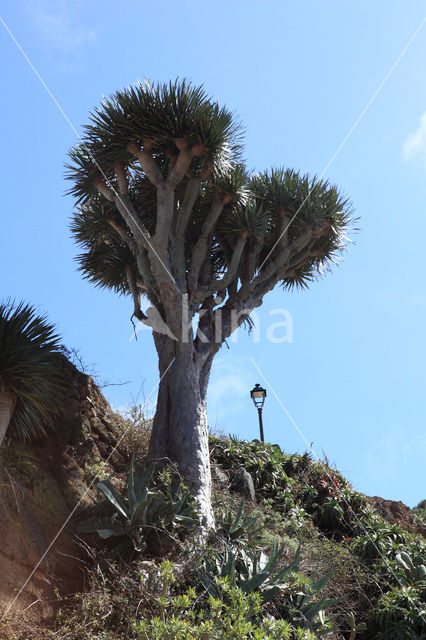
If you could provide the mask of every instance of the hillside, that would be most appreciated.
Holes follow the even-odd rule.
[[[365,496],[355,491],[344,477],[324,461],[314,462],[309,455],[284,453],[279,446],[211,435],[210,444],[217,530],[202,548],[196,532],[196,514],[191,496],[174,468],[152,469],[143,462],[150,428],[137,409],[119,423],[124,435],[121,450],[135,453],[134,464],[126,453],[114,467],[105,462],[108,452],[98,449],[89,462],[81,433],[70,451],[77,465],[82,457],[86,487],[97,478],[102,480],[97,493],[78,510],[66,528],[78,543],[86,564],[83,590],[75,595],[61,591],[57,615],[41,625],[30,614],[11,613],[0,628],[0,640],[51,639],[85,640],[218,638],[311,640],[321,638],[357,640],[420,639],[426,637],[426,549],[424,509],[415,514],[403,505]],[[102,430],[109,414],[115,434],[118,419],[103,406]],[[12,474],[16,483],[22,470],[17,464]]]

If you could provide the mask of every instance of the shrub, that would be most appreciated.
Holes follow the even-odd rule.
[[[374,620],[378,633],[374,640],[420,640],[425,637],[426,627],[426,609],[419,592],[415,587],[409,586],[395,587],[379,599],[377,608],[374,614]]]
[[[204,610],[196,606],[196,593],[192,588],[168,602],[167,608],[163,608],[159,616],[137,622],[135,627],[141,640],[203,640],[207,639],[216,640],[315,640],[315,636],[307,630],[295,629],[288,622],[262,616],[262,599],[258,593],[245,593],[238,587],[230,584],[228,578],[216,578],[215,587],[218,597],[210,596]]]
[[[417,524],[424,525],[426,524],[426,500],[422,500],[414,507],[412,511],[413,511],[414,520]]]
[[[367,560],[382,559],[395,556],[396,551],[399,549],[399,545],[406,544],[408,539],[406,534],[396,525],[390,525],[381,519],[374,517],[363,522],[363,534],[355,538],[352,543],[352,547],[355,552]]]
[[[279,566],[284,552],[283,547],[274,547],[270,558],[264,552],[256,553],[241,547],[235,551],[227,547],[223,553],[216,552],[204,558],[204,569],[201,573],[201,583],[209,594],[215,598],[222,598],[217,586],[218,579],[226,579],[229,586],[238,587],[244,594],[259,593],[263,605],[279,598],[279,602],[274,602],[276,610],[285,618],[296,625],[308,628],[321,635],[333,631],[332,618],[326,618],[325,610],[337,603],[336,599],[319,598],[318,595],[330,578],[331,572],[318,580],[315,575],[311,580],[299,573],[300,549],[298,549],[292,562],[284,567]]]
[[[291,483],[291,479],[287,475],[283,466],[288,457],[278,447],[257,441],[247,442],[240,441],[233,437],[227,438],[218,438],[210,435],[210,446],[212,458],[225,469],[233,470],[242,465],[251,474],[256,489],[264,497],[271,496],[278,490],[283,489]]]
[[[152,428],[152,420],[148,418],[144,415],[143,406],[139,404],[131,406],[125,410],[119,412],[119,416],[124,420],[126,425],[124,433],[120,443],[120,449],[125,452],[129,459],[134,455],[136,459],[143,459],[147,457],[150,437]]]
[[[396,555],[396,561],[403,568],[405,580],[409,583],[419,583],[426,588],[426,567],[422,556],[413,556],[403,551]]]
[[[345,511],[341,501],[336,497],[327,497],[327,498],[320,508],[320,524],[323,529],[334,531],[339,529],[343,520]]]

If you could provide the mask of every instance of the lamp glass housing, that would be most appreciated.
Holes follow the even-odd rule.
[[[251,390],[250,394],[253,401],[256,407],[256,408],[260,409],[263,407],[266,395],[267,395],[266,390],[259,385],[261,384],[256,384],[254,388]]]

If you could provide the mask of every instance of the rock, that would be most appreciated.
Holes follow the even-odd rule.
[[[112,452],[122,432],[123,422],[110,408],[91,377],[80,372],[64,358],[63,366],[69,381],[69,401],[59,411],[54,430],[41,442],[15,448],[16,462],[8,471],[8,458],[14,450],[1,450],[0,505],[0,607],[2,614],[10,607],[9,614],[17,614],[27,608],[26,617],[36,622],[52,619],[56,610],[57,590],[60,596],[70,594],[82,589],[84,576],[85,552],[74,536],[75,523],[93,505],[96,489],[89,486],[87,469],[94,468]],[[126,465],[125,456],[118,449],[111,457],[108,471],[124,469]],[[30,464],[25,474],[18,472],[23,460]]]
[[[410,531],[416,532],[426,537],[426,528],[422,525],[417,525],[414,521],[414,517],[410,508],[400,501],[387,500],[380,497],[375,496],[373,497],[367,497],[368,501],[375,510],[385,519],[391,523],[396,524],[405,528]]]
[[[245,499],[255,504],[255,491],[254,487],[253,480],[249,472],[245,468],[241,466],[236,470],[232,483],[231,488],[237,492]]]
[[[153,596],[160,595],[163,584],[162,575],[159,566],[153,561],[143,561],[138,563],[138,570],[140,570],[140,577],[142,586],[144,590]]]
[[[222,485],[224,487],[229,487],[229,479],[227,474],[220,466],[216,464],[212,464],[211,471],[213,480],[216,480],[218,484]]]

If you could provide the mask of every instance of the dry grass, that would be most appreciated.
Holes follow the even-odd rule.
[[[120,451],[129,459],[133,454],[137,460],[147,458],[149,442],[152,428],[152,419],[149,419],[144,416],[142,405],[134,405],[123,411],[117,412],[121,421],[124,421],[124,434],[120,442]]]
[[[335,607],[333,613],[338,614],[341,619],[349,611],[353,610],[357,623],[367,620],[369,611],[374,608],[374,604],[369,598],[368,593],[380,587],[376,583],[377,578],[372,571],[345,547],[330,539],[321,536],[311,541],[304,541],[302,548],[302,558],[300,569],[303,574],[310,576],[315,574],[319,577],[331,572],[331,576],[324,590],[327,597],[341,600]]]

